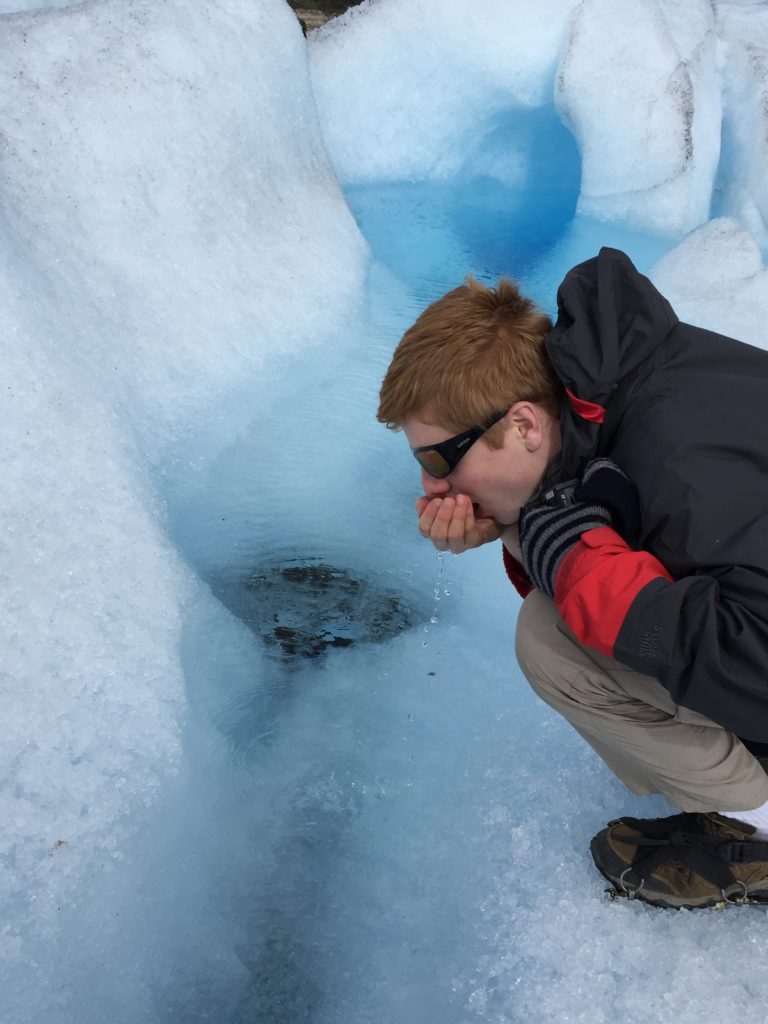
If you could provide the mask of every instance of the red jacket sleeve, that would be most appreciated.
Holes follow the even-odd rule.
[[[582,643],[612,658],[619,632],[636,597],[652,580],[661,579],[672,582],[672,578],[660,561],[648,552],[634,550],[610,527],[600,527],[586,532],[564,559],[557,574],[554,599],[563,619]]]
[[[586,532],[562,561],[555,583],[555,603],[580,642],[663,684],[676,703],[699,712],[739,736],[764,742],[768,739],[768,630],[763,573],[749,565],[722,566],[708,574],[695,574],[674,580],[661,562],[647,551],[634,551],[614,530],[604,527]]]

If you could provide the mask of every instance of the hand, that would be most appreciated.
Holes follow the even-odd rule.
[[[613,526],[631,545],[635,541],[641,526],[639,499],[636,487],[616,464],[605,458],[590,460],[569,505],[554,506],[546,504],[525,506],[520,518],[520,540],[523,566],[533,585],[553,598],[557,574],[565,557],[578,542],[583,533],[602,526]]]
[[[428,538],[439,551],[451,551],[455,555],[499,539],[502,533],[502,527],[492,518],[475,518],[472,502],[465,494],[454,497],[436,498],[430,499],[423,496],[416,500],[416,510],[419,517],[419,529],[423,537]]]
[[[577,502],[602,506],[611,513],[612,527],[631,545],[638,543],[641,529],[641,521],[639,497],[636,486],[616,464],[607,458],[592,459],[587,466],[580,486],[576,491],[574,497]]]

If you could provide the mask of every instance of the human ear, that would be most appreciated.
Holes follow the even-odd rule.
[[[521,401],[514,404],[510,409],[507,415],[510,419],[512,424],[517,431],[526,449],[531,452],[538,451],[542,444],[544,435],[543,428],[543,421],[541,411],[537,406],[529,402]]]

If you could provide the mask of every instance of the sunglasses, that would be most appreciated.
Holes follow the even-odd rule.
[[[483,434],[506,415],[507,410],[495,414],[480,427],[475,427],[447,439],[437,444],[423,446],[412,449],[413,455],[428,474],[436,478],[443,478],[448,476],[471,447]]]

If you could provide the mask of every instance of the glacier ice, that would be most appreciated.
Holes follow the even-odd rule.
[[[583,163],[579,211],[604,220],[621,220],[649,231],[672,234],[684,233],[707,219],[720,147],[720,97],[715,65],[714,15],[709,0],[691,0],[682,12],[679,4],[660,5],[656,0],[634,1],[585,0],[573,13],[557,73],[556,88],[559,109],[580,142]],[[632,33],[624,31],[631,22]]]
[[[195,422],[207,422],[211,438],[225,418],[221,397],[259,376],[267,362],[319,343],[358,299],[367,253],[326,159],[316,121],[301,32],[291,11],[277,0],[186,3],[103,0],[3,17],[0,71],[0,201],[3,463],[3,731],[0,747],[2,806],[3,1020],[67,1020],[75,961],[115,933],[115,908],[82,901],[112,884],[102,879],[130,857],[136,825],[182,769],[181,739],[187,712],[180,655],[187,603],[201,586],[168,538],[162,480],[156,470]]]
[[[550,85],[566,20],[576,0],[543,0],[534,7],[489,0],[480,7],[468,0],[443,4],[430,0],[393,0],[387,3],[370,3],[352,10],[313,33],[310,42],[311,70],[325,142],[340,178],[345,182],[449,178],[461,169],[468,147],[477,146],[509,109],[529,109],[553,102]],[[523,155],[511,150],[504,173],[509,181]]]
[[[665,813],[662,802],[629,798],[565,725],[534,699],[511,663],[515,604],[491,550],[440,567],[412,531],[413,459],[374,422],[375,391],[395,340],[424,304],[471,269],[488,278],[512,270],[550,309],[559,276],[602,244],[624,245],[688,319],[768,347],[766,297],[765,3],[547,1],[541,4],[368,0],[304,42],[292,12],[279,0],[87,0],[78,4],[4,2],[0,72],[0,329],[4,359],[2,671],[0,1016],[8,1024],[156,1024],[160,1021],[374,1022],[576,1020],[762,1021],[767,997],[762,916],[668,915],[606,904],[585,852],[591,833],[619,812]],[[401,595],[414,626],[376,647],[362,628],[314,659],[280,658],[264,637],[300,627],[285,617],[254,629],[264,603],[242,608],[242,579],[280,578],[295,560]],[[337,179],[380,261],[373,263]],[[303,592],[314,631],[318,593]]]
[[[490,2],[481,11],[465,1],[444,5],[396,0],[386,4],[367,3],[330,23],[310,38],[311,68],[325,140],[339,177],[347,183],[400,180],[439,181],[470,172],[511,184],[524,181],[528,149],[514,131],[493,139],[500,121],[510,125],[555,105],[578,142],[582,159],[579,210],[583,215],[670,237],[678,237],[709,219],[710,211],[740,218],[765,249],[765,104],[768,7],[763,3],[656,0],[629,2],[549,0],[534,7]]]
[[[653,266],[652,275],[654,283],[670,299],[680,319],[714,331],[741,338],[768,350],[768,273],[754,238],[733,219],[718,218],[703,225],[691,233],[678,245]]]
[[[66,7],[82,1],[80,0],[0,0],[0,14],[6,14],[30,11],[47,8]]]
[[[720,183],[721,196],[715,211],[737,217],[754,236],[764,251],[768,251],[768,177],[765,170],[768,159],[768,7],[731,3],[718,3],[716,7],[720,34],[724,100],[723,139],[724,165]]]

